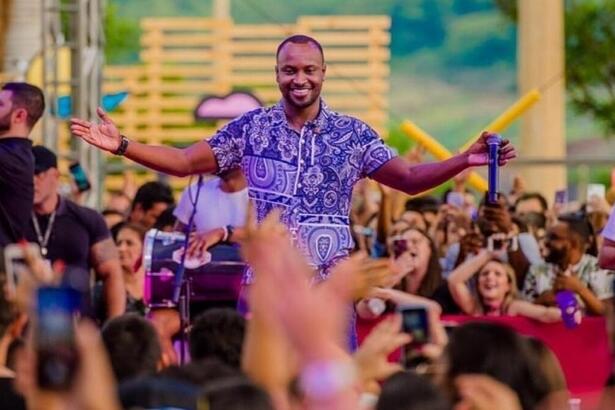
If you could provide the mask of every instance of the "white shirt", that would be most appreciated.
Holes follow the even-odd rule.
[[[602,233],[603,237],[608,239],[612,241],[615,241],[615,208],[611,212],[608,220],[607,223],[603,229]]]
[[[224,192],[220,189],[221,179],[217,177],[203,181],[196,206],[197,209],[194,220],[194,226],[196,231],[202,232],[229,225],[236,227],[241,227],[245,225],[248,206],[248,191],[247,187],[239,191],[231,193]],[[179,202],[174,211],[174,216],[185,225],[187,225],[193,209],[193,204],[196,198],[198,181],[189,186],[183,191]]]

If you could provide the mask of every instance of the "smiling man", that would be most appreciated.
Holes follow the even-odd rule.
[[[319,279],[326,278],[332,265],[348,254],[353,245],[349,225],[350,200],[355,183],[365,176],[407,193],[414,194],[440,184],[469,167],[486,164],[488,159],[485,140],[489,134],[485,133],[466,151],[443,162],[411,165],[395,155],[370,126],[360,120],[331,111],[320,96],[327,69],[322,47],[315,39],[304,35],[294,35],[281,42],[276,53],[275,75],[282,97],[276,105],[251,111],[230,122],[210,139],[198,142],[184,149],[148,145],[129,140],[121,134],[113,122],[103,111],[99,109],[100,124],[73,118],[71,128],[74,134],[102,149],[128,158],[161,172],[181,176],[203,173],[221,173],[236,167],[242,167],[248,181],[249,195],[255,206],[258,220],[262,220],[272,209],[281,209],[283,222],[289,229],[292,239],[304,252],[315,268]],[[505,140],[501,147],[501,165],[515,156],[514,148]],[[237,228],[229,240],[238,239],[243,233]]]

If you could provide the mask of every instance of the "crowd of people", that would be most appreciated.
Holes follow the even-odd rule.
[[[136,187],[129,177],[122,191],[109,194],[101,212],[82,206],[78,195],[72,198],[58,194],[61,177],[55,152],[32,144],[28,134],[45,109],[40,89],[25,83],[5,83],[0,92],[0,245],[22,250],[21,271],[16,275],[0,263],[0,402],[4,409],[94,409],[169,408],[222,410],[245,409],[365,409],[388,410],[423,409],[568,409],[572,401],[558,360],[544,343],[497,323],[472,321],[451,329],[444,326],[441,315],[522,316],[541,322],[559,322],[567,312],[558,299],[561,292],[572,292],[577,317],[611,315],[615,273],[599,266],[615,266],[610,255],[615,238],[615,218],[609,219],[611,205],[602,197],[590,197],[585,205],[561,204],[552,207],[540,193],[526,192],[521,181],[494,203],[467,188],[466,169],[487,164],[486,132],[466,151],[442,163],[426,163],[414,149],[405,159],[395,155],[365,123],[329,110],[319,96],[326,69],[321,45],[311,37],[293,36],[281,43],[276,54],[276,77],[283,98],[278,105],[249,113],[229,123],[211,139],[184,149],[148,146],[127,139],[101,109],[99,124],[74,118],[72,133],[100,148],[173,175],[214,174],[187,186],[177,203],[170,187],[159,180]],[[182,232],[189,237],[186,254],[198,256],[220,243],[237,246],[248,267],[238,297],[239,310],[219,306],[202,311],[185,327],[176,307],[150,306],[145,296],[144,239],[148,229]],[[82,296],[76,322],[69,335],[71,353],[56,348],[57,361],[50,360],[42,342],[58,335],[61,323],[46,321],[39,289],[72,288]],[[422,332],[412,331],[400,309],[411,306],[421,313]],[[442,195],[409,196],[454,178],[452,187]],[[372,321],[374,330],[358,345],[355,321]],[[501,147],[501,166],[515,157],[514,149],[506,140]],[[182,363],[176,350],[186,333],[190,359]],[[606,388],[602,408],[612,408],[615,402]],[[389,360],[395,351],[402,351],[400,362]]]

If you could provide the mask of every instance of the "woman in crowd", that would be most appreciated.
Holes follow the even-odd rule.
[[[142,264],[143,243],[145,234],[145,229],[141,225],[130,223],[126,223],[121,226],[118,231],[116,240],[116,244],[118,248],[119,258],[122,269],[125,286],[127,294],[126,307],[127,312],[139,313],[144,316],[146,312],[146,306],[144,301],[145,276]]]
[[[450,296],[446,283],[442,277],[441,268],[435,246],[430,237],[422,230],[415,228],[406,228],[396,235],[389,238],[389,245],[392,268],[397,274],[392,279],[388,287],[407,294],[420,296],[437,302],[444,313],[455,313],[456,307]],[[374,307],[383,303],[374,304],[373,298],[360,301],[357,305],[357,311],[360,317],[368,319],[379,316],[382,312],[382,308],[374,310]],[[386,300],[396,304],[401,302],[386,297]],[[383,292],[374,297],[382,298]],[[399,292],[385,294],[399,295]]]
[[[509,315],[520,315],[544,322],[555,322],[561,320],[561,311],[557,308],[537,305],[517,298],[517,288],[515,274],[511,266],[500,261],[492,251],[483,249],[475,256],[469,259],[457,267],[448,278],[448,285],[452,296],[454,300],[464,313],[471,315],[488,315],[492,316]],[[468,283],[476,274],[476,292],[472,291]]]

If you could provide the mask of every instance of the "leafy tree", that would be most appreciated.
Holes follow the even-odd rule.
[[[446,37],[446,33],[444,17],[439,2],[431,0],[422,0],[419,2],[409,2],[399,1],[394,4],[391,11],[391,31],[393,34],[391,47],[392,53],[398,55],[409,54],[423,48],[437,47],[443,44]]]
[[[454,0],[452,6],[453,13],[461,15],[464,14],[477,12],[482,11],[488,11],[493,9],[493,0]]]
[[[138,53],[140,48],[139,39],[139,30],[137,25],[131,20],[119,16],[117,4],[107,3],[104,19],[104,32],[106,41],[105,48],[105,57],[108,64],[120,63],[124,63],[128,61],[135,62],[138,58]]]
[[[567,0],[565,4],[565,25],[566,83],[573,106],[581,113],[591,114],[602,127],[606,135],[615,135],[615,0]],[[497,5],[504,14],[515,21],[517,20],[517,11],[516,0],[496,0]]]

